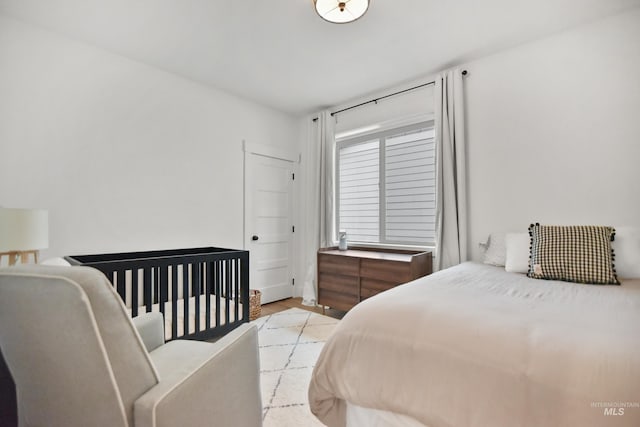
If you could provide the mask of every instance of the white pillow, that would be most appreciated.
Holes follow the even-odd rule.
[[[528,233],[507,233],[505,239],[506,252],[505,269],[508,272],[523,273],[527,273],[529,269],[530,243],[530,237]]]
[[[60,257],[56,257],[54,258],[50,258],[40,262],[39,264],[43,265],[58,266],[72,266],[69,262],[64,259]]]
[[[615,227],[615,237],[612,246],[615,257],[614,263],[617,276],[624,279],[635,278],[640,278],[640,227],[632,227],[623,226],[619,227]]]
[[[484,256],[483,263],[496,266],[505,266],[506,250],[505,242],[506,232],[495,232],[490,234],[488,240],[486,244],[486,249]]]

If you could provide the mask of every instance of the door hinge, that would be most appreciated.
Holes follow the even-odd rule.
[[[292,226],[292,232],[295,233],[295,226]]]

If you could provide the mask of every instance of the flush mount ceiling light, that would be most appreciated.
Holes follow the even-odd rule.
[[[348,23],[356,20],[365,14],[369,6],[369,0],[346,0],[342,1],[334,0],[314,0],[316,12],[325,20],[332,23]]]

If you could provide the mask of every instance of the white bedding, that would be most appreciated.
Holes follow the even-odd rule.
[[[346,404],[346,427],[429,427],[406,415],[394,413],[389,411],[375,409],[365,408],[355,405],[347,401]]]
[[[640,426],[640,281],[623,281],[621,286],[588,285],[530,279],[521,274],[507,273],[502,268],[473,263],[465,263],[393,289],[363,302],[350,311],[339,324],[324,348],[314,370],[309,392],[311,410],[328,426],[345,426],[347,417],[347,400],[352,405],[406,415],[429,427],[596,426]],[[605,415],[606,402],[628,405],[623,415]]]

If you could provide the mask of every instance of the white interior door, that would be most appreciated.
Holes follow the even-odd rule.
[[[245,167],[245,247],[250,253],[250,288],[262,291],[261,303],[267,303],[293,296],[292,255],[293,230],[292,226],[293,162],[247,152]]]

